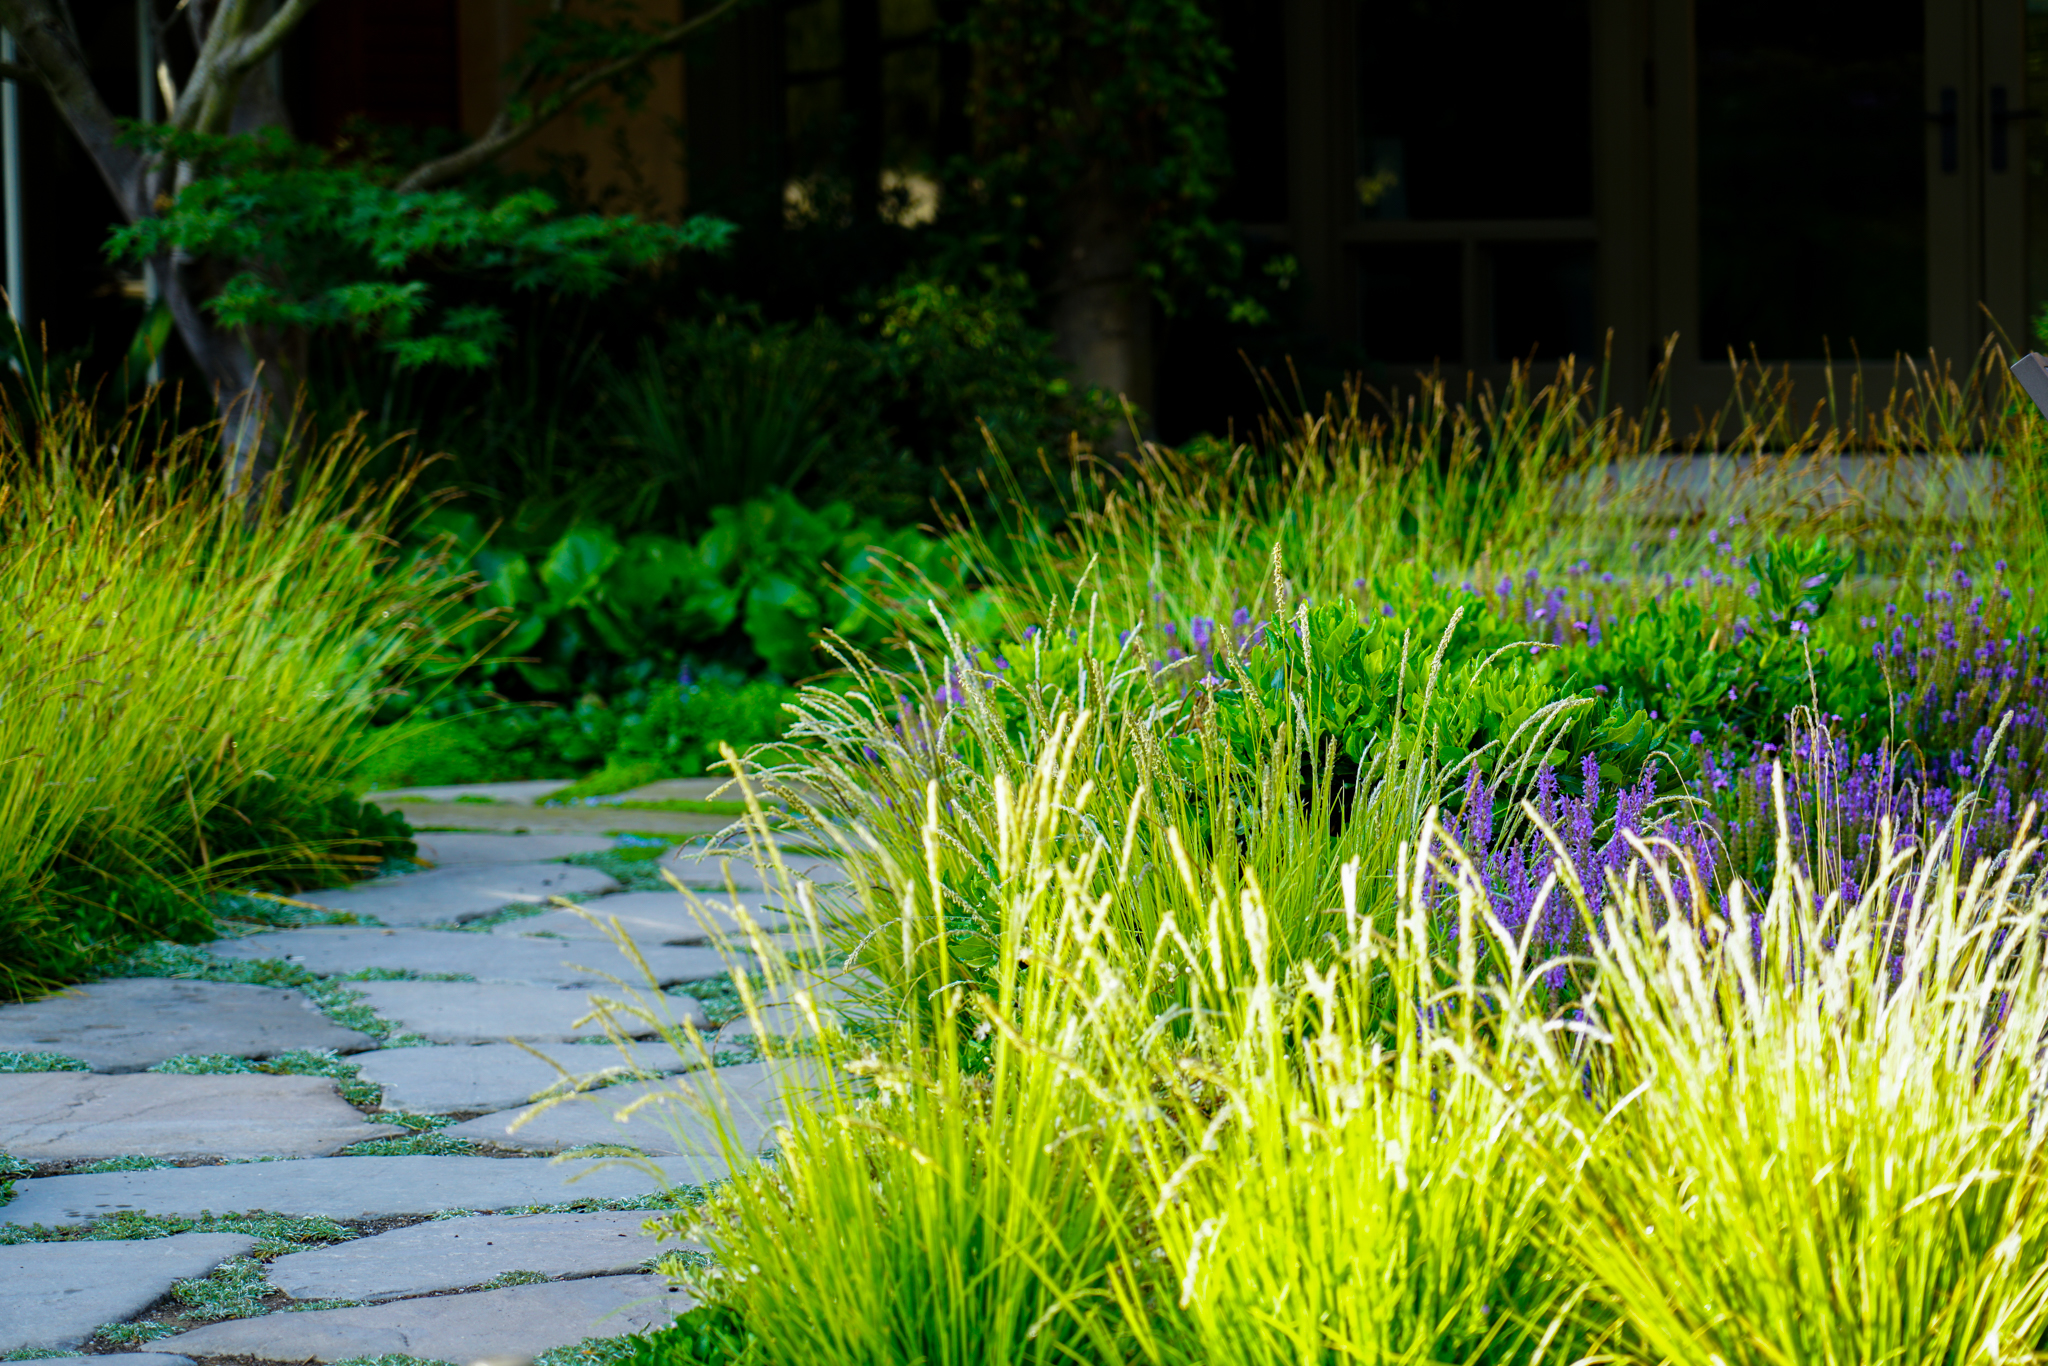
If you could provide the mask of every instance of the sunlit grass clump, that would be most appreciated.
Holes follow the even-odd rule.
[[[410,482],[368,480],[369,451],[348,436],[291,454],[254,502],[222,495],[212,431],[167,436],[141,413],[111,426],[76,401],[13,414],[0,435],[0,582],[11,640],[0,689],[0,941],[0,998],[72,979],[139,940],[205,936],[202,893],[228,879],[268,875],[305,883],[344,879],[402,847],[403,827],[347,797],[361,724],[384,687],[426,658],[456,585],[433,561],[396,565],[389,539]]]
[[[1181,884],[1193,914],[1134,935],[1124,911],[1141,870],[1068,745],[1012,784],[998,778],[988,831],[1002,933],[983,971],[965,970],[892,1026],[818,1020],[782,1046],[837,1059],[837,1080],[792,1114],[773,1162],[749,1168],[696,1216],[675,1216],[715,1257],[685,1274],[709,1302],[668,1361],[1293,1363],[1302,1361],[2009,1362],[2037,1360],[2048,1323],[2048,1209],[2040,1107],[2048,1018],[2048,898],[2028,887],[2040,846],[2029,838],[1993,867],[1961,868],[1941,847],[1895,856],[1854,904],[1817,896],[1789,857],[1775,886],[1719,908],[1673,890],[1671,852],[1644,841],[1580,958],[1538,961],[1494,916],[1473,868],[1427,817],[1398,851],[1389,917],[1368,914],[1355,863],[1344,868],[1312,962],[1283,953],[1276,906],[1256,886],[1191,860],[1149,872]],[[945,958],[959,890],[932,873],[948,834],[936,799],[917,820],[932,856],[924,869],[872,858],[882,882],[850,931],[883,957],[923,945]],[[759,939],[783,992],[815,979]],[[1567,878],[1551,894],[1591,914]],[[1567,1006],[1551,984],[1562,974],[1577,985]]]
[[[1639,457],[1684,451],[1667,426],[1602,413],[1569,367],[1557,384],[1458,401],[1435,389],[1371,415],[1354,396],[1273,425],[1254,449],[1150,452],[1122,469],[1080,465],[1062,527],[955,532],[980,586],[903,625],[920,666],[897,673],[846,650],[839,677],[794,704],[796,749],[757,752],[746,776],[849,865],[851,889],[784,888],[794,929],[730,935],[765,971],[734,982],[762,1053],[803,1078],[768,1159],[728,1131],[731,1182],[665,1224],[711,1252],[666,1264],[701,1300],[686,1324],[641,1349],[646,1366],[1430,1363],[2015,1363],[2048,1360],[2048,905],[2036,832],[2048,695],[2038,603],[2040,429],[1995,392],[1930,367],[1866,410],[1853,388],[1810,419],[1752,375],[1699,450],[1745,457],[1734,479],[1690,489]],[[685,1104],[712,1086],[710,1041],[677,1027],[665,1035],[699,1071],[665,1085]],[[2003,493],[1957,504],[1977,456],[1989,444],[2005,455]],[[1872,455],[1862,483],[1827,482],[1842,453]],[[756,812],[749,829],[764,857],[779,834]]]

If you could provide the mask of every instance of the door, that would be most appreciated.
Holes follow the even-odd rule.
[[[2034,116],[2027,75],[2028,0],[1869,0],[1854,8],[1773,0],[1651,0],[1646,30],[1650,164],[1641,181],[1652,202],[1643,217],[1652,277],[1646,314],[1653,337],[1679,334],[1669,394],[1677,411],[1716,409],[1729,394],[1730,355],[1787,366],[1805,394],[1825,395],[1824,368],[1832,360],[1838,381],[1857,368],[1882,392],[1898,356],[1968,365],[1988,335],[2023,343],[2027,334],[2029,123]]]
[[[1435,364],[1497,381],[1514,358],[1612,357],[1605,392],[1626,408],[1642,404],[1667,338],[1678,338],[1664,396],[1680,422],[1721,408],[1731,393],[1730,355],[1788,367],[1804,404],[1861,365],[1865,388],[1886,389],[1899,356],[1968,365],[1988,335],[2048,348],[2029,328],[2048,301],[2048,0],[1869,0],[1847,7],[1822,0],[1561,0],[1549,6],[1505,6],[1480,0],[1287,0],[1289,237],[1301,260],[1308,323],[1387,372]]]

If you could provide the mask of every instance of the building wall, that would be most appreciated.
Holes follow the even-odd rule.
[[[618,97],[607,90],[593,99],[603,118],[594,123],[571,111],[503,159],[508,168],[534,173],[558,171],[592,208],[673,219],[684,211],[688,195],[682,131],[686,99],[682,58],[671,55],[651,64],[653,85],[645,104],[636,112],[626,110]],[[526,39],[533,15],[544,11],[544,0],[453,0],[459,44],[459,127],[469,137],[483,134],[503,104],[508,88],[506,67]],[[677,0],[639,0],[647,23],[674,24],[682,10]]]

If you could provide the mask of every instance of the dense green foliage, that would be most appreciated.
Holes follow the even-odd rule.
[[[1223,303],[1237,322],[1265,322],[1264,307],[1235,290],[1243,253],[1235,234],[1208,215],[1230,169],[1220,102],[1231,58],[1209,7],[1194,0],[1118,0],[1110,4],[1049,0],[980,0],[968,8],[963,31],[985,67],[976,91],[976,154],[954,168],[963,242],[1037,246],[1050,261],[1032,263],[1057,275],[1059,245],[1100,227],[1102,218],[1122,219],[1142,242],[1140,269],[1167,311],[1206,297]]]
[[[480,669],[486,679],[507,668],[538,695],[555,696],[611,679],[621,665],[674,664],[691,655],[757,660],[788,679],[818,671],[812,648],[823,629],[864,645],[879,646],[893,633],[888,610],[896,584],[921,585],[946,575],[938,544],[914,531],[892,531],[840,502],[809,510],[786,492],[769,496],[709,509],[710,528],[694,539],[648,532],[634,534],[562,511],[536,525],[501,527],[488,537],[471,512],[444,511],[422,529],[451,536],[484,580],[480,601],[502,610],[511,628],[479,623],[465,643],[489,654]]]
[[[139,133],[154,149],[189,166],[193,174],[159,213],[113,232],[108,250],[118,258],[146,261],[175,252],[220,263],[230,273],[204,305],[220,324],[233,329],[309,330],[339,327],[374,336],[401,368],[443,364],[473,370],[488,364],[509,339],[501,310],[482,301],[439,303],[423,273],[478,277],[517,290],[596,294],[681,252],[721,249],[732,225],[701,217],[674,225],[587,214],[562,216],[555,200],[535,189],[484,202],[459,189],[401,193],[392,168],[360,160],[345,162],[272,129],[230,138],[160,129]]]
[[[742,751],[780,738],[789,720],[783,708],[793,693],[769,679],[743,681],[728,671],[713,670],[702,676],[626,688],[606,699],[590,693],[563,707],[507,704],[488,695],[460,692],[413,711],[407,721],[378,731],[362,770],[365,784],[380,788],[572,776],[597,770],[602,777],[584,790],[621,791],[657,779],[693,776],[713,771],[723,744]]]

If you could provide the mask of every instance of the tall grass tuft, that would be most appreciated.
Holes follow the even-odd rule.
[[[0,687],[0,996],[20,996],[85,973],[139,939],[203,937],[210,925],[200,894],[227,879],[267,875],[302,883],[342,879],[378,865],[404,828],[348,797],[362,723],[382,691],[429,656],[462,589],[443,564],[429,557],[397,564],[389,537],[418,469],[377,484],[364,478],[373,451],[346,433],[317,450],[294,451],[256,503],[223,499],[208,430],[170,435],[143,410],[109,426],[77,399],[10,414],[0,437],[0,601],[8,643]]]
[[[1256,618],[1270,611],[1268,562],[1277,549],[1295,591],[1323,603],[1387,576],[1419,573],[1484,578],[1587,561],[1614,572],[1693,573],[1713,551],[1693,533],[1738,519],[1759,539],[1825,533],[1858,543],[1861,573],[1895,574],[1958,533],[1997,541],[2014,564],[2031,568],[2048,514],[2044,428],[1989,347],[1971,366],[1899,363],[1876,383],[1860,369],[1828,374],[1826,401],[1802,403],[1787,373],[1751,362],[1733,365],[1729,400],[1717,413],[1673,413],[1655,401],[1639,416],[1609,406],[1593,372],[1568,358],[1547,376],[1519,363],[1504,387],[1456,387],[1440,375],[1389,394],[1352,384],[1314,404],[1278,404],[1249,443],[1144,448],[1136,459],[1079,459],[1065,470],[1055,528],[1013,490],[1014,520],[1001,527],[963,513],[952,526],[955,548],[991,590],[971,606],[976,624],[1015,638],[1047,602],[1098,599],[1102,618],[1120,627],[1249,608]]]
[[[1854,900],[1819,894],[1786,850],[1769,889],[1713,902],[1678,848],[1643,840],[1609,886],[1596,924],[1565,860],[1548,892],[1588,919],[1585,953],[1543,962],[1497,919],[1478,873],[1441,827],[1419,752],[1398,749],[1350,828],[1335,836],[1301,799],[1291,752],[1227,777],[1239,792],[1282,789],[1285,798],[1211,825],[1151,760],[1175,720],[1099,657],[1075,681],[1102,716],[1020,668],[1027,721],[1000,711],[1001,682],[942,710],[913,708],[886,677],[804,705],[821,750],[804,778],[832,816],[814,834],[842,845],[859,889],[830,932],[809,889],[787,889],[806,926],[794,940],[746,934],[769,982],[746,1000],[768,1054],[830,1061],[834,1079],[792,1110],[776,1152],[673,1226],[706,1242],[716,1262],[687,1274],[768,1361],[969,1363],[1626,1362],[1717,1363],[2037,1361],[2048,1339],[2048,1223],[2040,1098],[2048,1009],[2048,906],[2031,837],[1970,868],[1950,854],[1954,835],[1904,842]],[[771,1010],[835,980],[860,1001],[844,1013]],[[830,962],[795,946],[837,933]]]
[[[1821,896],[1786,850],[1767,901],[1758,906],[1738,889],[1726,918],[1678,902],[1651,849],[1630,894],[1593,943],[1582,1067],[1557,1076],[1558,1126],[1539,1150],[1557,1195],[1545,1243],[1599,1290],[1627,1359],[1709,1363],[2038,1361],[2048,1340],[2048,1118],[2042,1114],[2048,1032],[2048,898],[2037,883],[2040,842],[2023,826],[2017,844],[1968,868],[1951,856],[1956,820],[1921,854],[1895,854],[1854,903]],[[1778,797],[1780,844],[1789,844],[1781,779]]]

